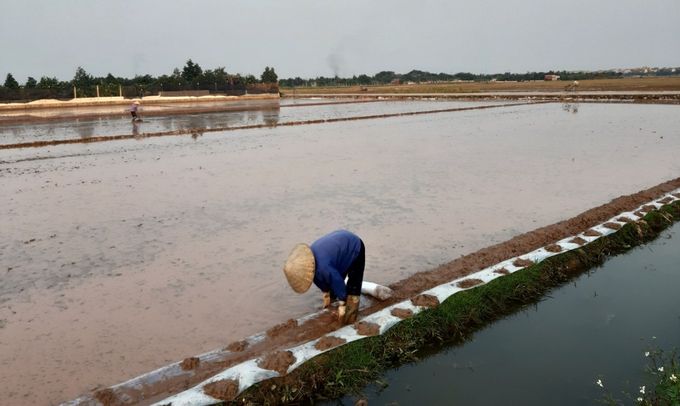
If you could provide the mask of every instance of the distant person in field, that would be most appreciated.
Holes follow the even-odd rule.
[[[362,240],[356,235],[346,230],[337,230],[320,238],[310,245],[303,243],[296,245],[289,256],[284,266],[284,273],[290,285],[296,293],[305,293],[313,282],[322,292],[323,307],[328,308],[333,300],[339,300],[337,317],[344,324],[353,323],[357,318],[365,264],[365,247]]]
[[[133,123],[135,121],[139,121],[138,112],[138,110],[140,103],[139,101],[135,100],[130,107],[130,109],[129,109],[132,119]]]

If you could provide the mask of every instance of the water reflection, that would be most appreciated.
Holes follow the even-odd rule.
[[[90,138],[95,135],[95,131],[96,127],[101,125],[101,120],[82,120],[77,119],[75,124],[73,127],[74,131],[78,134],[79,137],[83,139]]]

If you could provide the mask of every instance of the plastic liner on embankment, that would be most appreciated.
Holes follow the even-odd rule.
[[[82,404],[96,399],[105,404],[147,403],[151,400],[159,400],[157,404],[190,405],[212,404],[221,400],[230,400],[255,383],[289,373],[310,359],[338,346],[385,332],[402,320],[439,304],[452,295],[526,268],[558,254],[576,249],[616,232],[627,223],[639,221],[646,214],[663,206],[680,200],[680,178],[636,194],[619,198],[606,205],[592,209],[572,219],[528,233],[510,241],[478,252],[439,269],[414,277],[421,283],[414,283],[414,278],[392,285],[397,294],[395,299],[362,310],[363,316],[355,325],[341,327],[332,322],[333,315],[326,311],[289,321],[262,333],[232,344],[223,349],[184,360],[123,383],[74,400],[67,404]],[[161,400],[158,394],[176,392],[192,385],[196,386],[168,398]],[[533,247],[531,250],[517,251],[518,247]],[[523,253],[509,257],[508,252]],[[415,287],[428,286],[416,292]],[[414,288],[405,290],[406,283]]]

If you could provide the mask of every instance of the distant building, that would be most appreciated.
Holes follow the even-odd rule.
[[[401,84],[401,80],[397,78],[398,79],[393,79],[390,83],[390,84],[395,85],[399,85]]]
[[[559,75],[551,74],[547,74],[544,76],[544,80],[547,81],[555,81],[560,79],[560,77]]]

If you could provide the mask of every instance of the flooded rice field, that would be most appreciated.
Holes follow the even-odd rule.
[[[67,400],[95,387],[111,385],[166,364],[225,345],[290,318],[306,314],[320,307],[320,294],[295,295],[281,273],[282,262],[295,242],[309,242],[335,228],[347,228],[359,234],[366,244],[366,280],[387,284],[530,230],[568,218],[611,199],[679,177],[680,119],[677,106],[581,104],[577,110],[556,103],[370,120],[208,133],[199,137],[168,137],[0,151],[0,346],[0,397],[12,404],[47,404]],[[440,102],[392,102],[280,108],[277,121],[288,114],[313,118],[346,114],[368,115],[380,111],[412,111],[442,109]],[[77,137],[78,123],[61,122],[62,133],[49,135],[42,124],[20,126],[19,137]],[[131,131],[128,120],[110,119],[97,131]],[[263,120],[269,111],[242,113]],[[180,122],[192,117],[172,117]]]
[[[405,405],[417,403],[479,405],[502,404],[543,405],[612,404],[634,404],[640,387],[653,388],[654,382],[644,368],[650,363],[644,352],[660,349],[670,351],[680,343],[680,297],[676,294],[680,282],[680,223],[664,232],[653,242],[607,261],[603,266],[552,292],[543,301],[512,316],[497,322],[477,333],[465,344],[436,353],[424,354],[422,361],[389,372],[381,379],[382,385],[373,385],[364,389],[364,398],[371,404]],[[354,404],[355,398],[347,397],[327,404]],[[615,399],[615,403],[603,402],[609,396]],[[595,384],[601,379],[604,389]]]
[[[162,115],[163,108],[178,109],[177,103],[165,106],[150,106],[145,102],[140,109],[140,114],[143,118],[143,123],[132,123],[125,107],[121,105],[119,114],[112,116],[92,117],[64,120],[35,121],[26,126],[25,122],[6,124],[0,118],[0,145],[4,145],[39,141],[73,139],[86,139],[98,136],[109,136],[125,134],[138,134],[193,129],[227,128],[256,125],[274,126],[281,123],[319,119],[330,119],[363,115],[393,114],[416,111],[462,107],[503,104],[508,102],[415,101],[407,102],[372,100],[364,103],[346,99],[327,100],[309,99],[285,99],[280,103],[267,102],[267,108],[254,110]],[[145,117],[145,110],[153,111],[153,115]],[[187,109],[200,108],[200,106],[185,105]],[[90,108],[94,114],[97,108]]]

